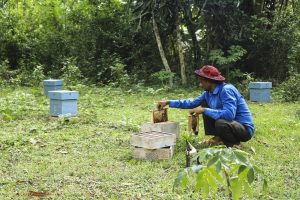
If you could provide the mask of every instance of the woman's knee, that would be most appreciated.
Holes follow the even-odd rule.
[[[219,119],[215,121],[215,128],[218,134],[219,134],[225,131],[227,132],[227,131],[230,127],[228,126],[228,122],[226,120],[222,119]]]
[[[223,119],[219,119],[215,121],[215,127],[218,128],[222,128],[226,127],[226,123],[227,121]]]

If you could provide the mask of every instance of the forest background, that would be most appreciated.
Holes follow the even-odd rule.
[[[111,84],[124,87],[139,84],[163,85],[167,87],[188,86],[197,85],[193,71],[204,64],[210,64],[216,66],[227,77],[227,81],[236,84],[246,96],[247,81],[255,80],[272,81],[274,86],[280,86],[281,96],[287,100],[297,100],[300,93],[294,90],[293,94],[284,94],[299,85],[300,47],[300,2],[296,0],[292,1],[284,0],[229,0],[225,1],[217,0],[176,0],[172,1],[162,0],[133,1],[129,0],[39,0],[0,0],[0,64],[1,84],[28,86],[37,86],[44,78],[63,78],[67,85],[79,83],[102,85]]]

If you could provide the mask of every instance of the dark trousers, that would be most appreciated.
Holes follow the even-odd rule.
[[[251,139],[251,135],[250,134],[245,126],[236,121],[227,121],[223,119],[214,120],[214,119],[204,114],[203,115],[203,119],[204,125],[205,135],[212,135],[220,137],[224,143],[227,147],[231,147],[235,144],[240,144],[240,142],[245,142]],[[207,103],[203,101],[202,107],[208,107]]]

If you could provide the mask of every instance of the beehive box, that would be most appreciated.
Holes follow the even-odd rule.
[[[179,123],[177,122],[168,121],[166,122],[162,122],[158,123],[148,122],[142,124],[140,128],[141,130],[141,132],[146,132],[155,131],[162,132],[171,133],[175,134],[177,138],[179,137],[180,129]]]
[[[175,145],[176,141],[176,135],[171,133],[160,132],[156,131],[151,131],[147,132],[144,132],[132,135],[131,138],[130,142],[132,146],[136,147],[140,147],[148,149],[158,149]]]
[[[50,114],[53,116],[63,116],[67,115],[76,116],[77,114],[77,100],[79,96],[79,92],[77,91],[57,90],[59,91],[50,91],[48,92],[50,100]]]
[[[163,160],[172,158],[174,151],[174,146],[169,146],[171,147],[166,147],[158,149],[149,149],[138,147],[134,147],[133,152],[133,157],[136,159],[154,160]]]
[[[62,90],[62,80],[51,79],[49,80],[44,80],[43,82],[44,90],[44,94],[47,96],[49,96],[48,92],[51,91]]]
[[[271,94],[272,82],[250,82],[249,85],[250,97],[250,101],[259,102],[263,102],[261,103],[268,102],[269,102],[271,98]]]

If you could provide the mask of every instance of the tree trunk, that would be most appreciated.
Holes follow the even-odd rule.
[[[179,57],[180,63],[181,79],[182,85],[186,85],[187,84],[186,69],[185,64],[183,51],[182,44],[182,39],[180,31],[180,27],[179,18],[177,20],[176,28],[177,42],[177,46]]]
[[[170,68],[164,52],[161,41],[157,24],[155,20],[154,14],[152,14],[153,26],[153,28],[156,39],[159,51],[164,67],[166,71],[171,72],[171,69]],[[174,78],[170,77],[169,82],[170,87],[173,87],[173,79]]]
[[[194,69],[198,67],[199,67],[200,61],[200,53],[201,55],[200,47],[199,47],[196,35],[196,31],[192,20],[192,13],[190,9],[190,7],[187,2],[186,4],[183,5],[184,13],[184,18],[186,22],[187,28],[192,40],[192,45],[193,55],[194,63],[193,65]]]

